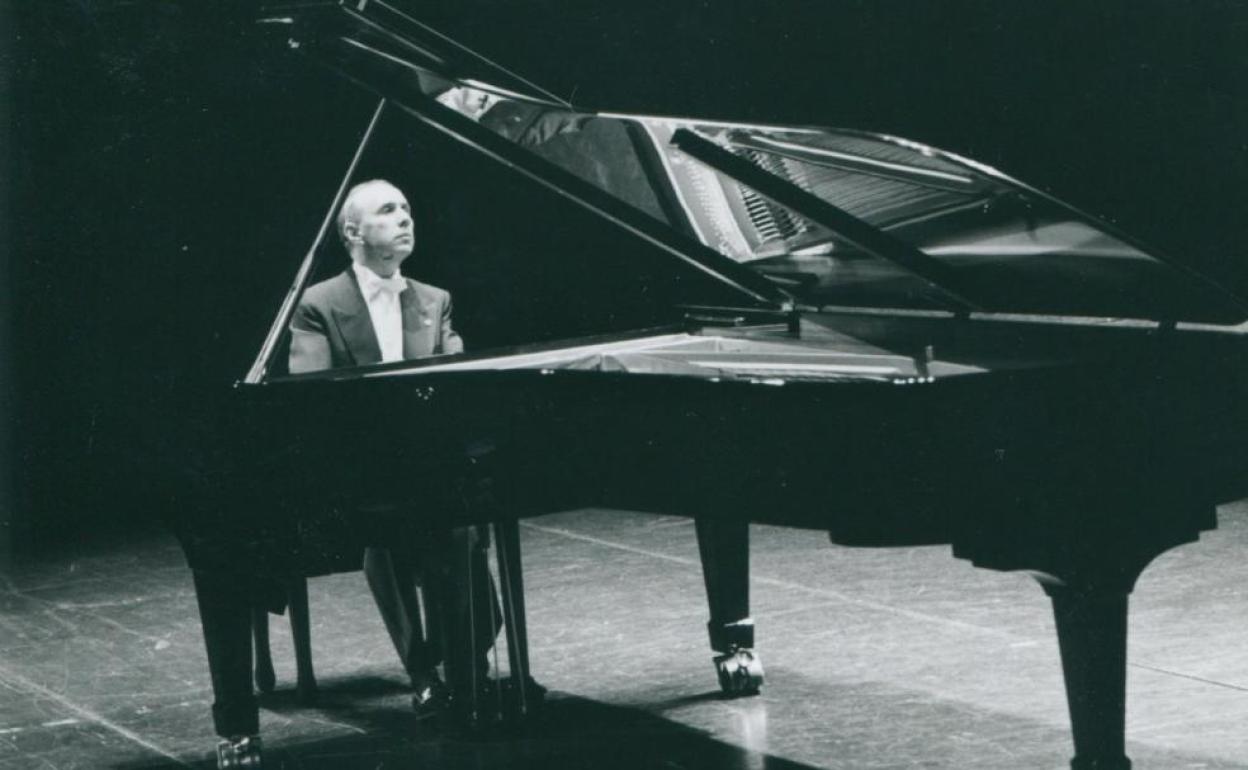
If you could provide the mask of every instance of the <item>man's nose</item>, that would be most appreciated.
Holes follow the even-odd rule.
[[[399,227],[403,229],[411,229],[412,223],[410,216],[404,216],[399,223]]]

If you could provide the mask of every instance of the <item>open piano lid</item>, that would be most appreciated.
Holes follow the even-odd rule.
[[[683,265],[723,283],[741,306],[813,309],[859,307],[1236,324],[1248,319],[1248,304],[1171,258],[1148,249],[1115,228],[982,164],[908,140],[847,130],[749,125],[689,119],[583,111],[421,24],[412,5],[398,0],[355,0],[269,7],[260,15],[261,28],[277,33],[283,47],[308,53],[443,135],[570,197]],[[312,270],[306,262],[265,348],[269,354]]]

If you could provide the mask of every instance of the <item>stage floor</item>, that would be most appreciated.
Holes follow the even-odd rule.
[[[403,674],[359,572],[310,580],[314,659],[323,696],[316,708],[297,707],[293,699],[293,656],[286,619],[271,622],[279,691],[261,703],[267,767],[295,770],[429,768],[598,768],[828,770],[1066,768],[1072,748],[1049,600],[1030,576],[983,571],[952,558],[948,547],[868,550],[833,547],[822,534],[756,526],[752,531],[752,602],[767,681],[761,696],[732,701],[720,699],[705,634],[706,609],[692,522],[686,519],[590,510],[549,516],[522,524],[532,663],[536,678],[551,689],[549,705],[522,735],[481,742],[443,736],[411,713]],[[120,545],[95,545],[17,568],[0,580],[0,769],[214,767],[209,678],[190,575],[173,537],[155,535]],[[1139,770],[1248,768],[1248,597],[1244,568],[1248,544],[1248,502],[1221,508],[1219,529],[1163,556],[1146,571],[1131,599],[1127,750]]]

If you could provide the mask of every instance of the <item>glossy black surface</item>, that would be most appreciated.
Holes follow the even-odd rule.
[[[993,363],[994,371],[936,377],[931,383],[730,381],[700,377],[565,370],[553,365],[507,371],[423,371],[368,378],[279,382],[241,388],[237,429],[240,445],[270,449],[236,454],[226,504],[207,505],[205,521],[188,520],[189,530],[214,541],[233,526],[242,543],[277,547],[273,554],[240,558],[240,563],[280,572],[285,552],[317,562],[330,546],[388,537],[389,528],[422,526],[401,513],[410,504],[433,520],[464,523],[475,516],[456,500],[455,484],[469,456],[489,463],[507,515],[523,516],[595,504],[828,529],[843,543],[968,542],[991,551],[1011,544],[1094,540],[1107,548],[1129,547],[1130,538],[1190,534],[1213,523],[1201,510],[1242,492],[1236,436],[1245,422],[1243,356],[1237,336],[1189,335],[1174,339],[1137,329],[1097,332],[1078,328],[950,321],[914,323],[937,352],[937,361]],[[348,513],[360,506],[384,511],[371,523]],[[358,417],[380,407],[390,416],[385,421],[364,423]],[[343,453],[366,453],[377,462],[343,463]],[[987,343],[995,333],[1022,347],[1011,350]]]

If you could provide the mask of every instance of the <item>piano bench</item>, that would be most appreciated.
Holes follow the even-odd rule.
[[[311,653],[307,579],[302,577],[291,579],[285,583],[287,603],[296,661],[296,700],[304,704],[311,704],[317,699],[318,689],[314,673]],[[274,691],[276,682],[269,641],[269,610],[262,606],[253,606],[252,613],[253,652],[254,658],[253,673],[255,688],[265,695]]]

